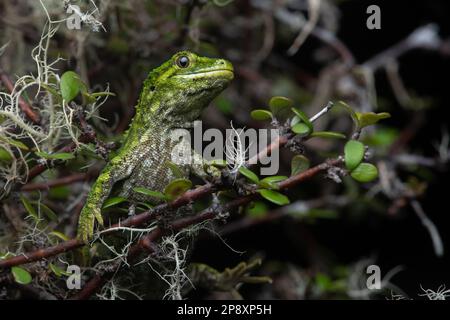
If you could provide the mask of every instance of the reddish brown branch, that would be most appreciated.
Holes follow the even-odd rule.
[[[72,240],[65,241],[57,245],[37,250],[17,256],[1,260],[0,261],[0,268],[6,268],[24,264],[27,263],[36,261],[50,257],[55,256],[60,254],[80,247],[84,245],[83,241],[76,239],[70,239]]]
[[[75,174],[45,182],[39,183],[31,183],[24,185],[21,189],[21,191],[46,190],[47,190],[53,187],[71,184],[72,183],[86,180],[88,174],[84,173],[78,173],[76,174]]]

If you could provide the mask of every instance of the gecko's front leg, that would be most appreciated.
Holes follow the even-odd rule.
[[[95,221],[97,221],[99,225],[103,225],[103,219],[101,214],[101,210],[104,202],[108,197],[115,183],[128,177],[132,171],[132,167],[128,164],[120,162],[118,158],[115,158],[106,166],[92,187],[85,204],[80,214],[77,233],[77,237],[85,242],[87,242],[92,236],[94,232]]]

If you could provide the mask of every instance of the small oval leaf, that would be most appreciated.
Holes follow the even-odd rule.
[[[313,126],[306,114],[302,111],[296,108],[292,108],[291,110],[309,127],[312,132]]]
[[[185,174],[181,168],[176,164],[174,162],[168,161],[167,160],[167,165],[170,169],[175,178],[181,178],[185,176]]]
[[[61,94],[64,100],[68,103],[76,97],[80,91],[86,91],[86,86],[81,80],[78,74],[72,71],[67,71],[61,76],[60,85]]]
[[[365,149],[364,145],[360,142],[355,140],[349,140],[346,144],[344,148],[344,150],[345,164],[348,170],[352,170],[358,166],[360,164],[364,157]]]
[[[290,203],[289,198],[286,196],[274,190],[260,189],[261,190],[257,190],[260,194],[261,196],[270,201],[278,205],[285,205]]]
[[[166,197],[162,192],[150,190],[146,188],[140,187],[136,187],[132,189],[134,190],[133,191],[149,196],[157,198],[166,200]]]
[[[22,142],[18,140],[11,139],[4,137],[0,137],[0,140],[5,142],[22,150],[27,151],[29,150],[28,146],[27,146]]]
[[[280,96],[275,96],[271,98],[269,102],[269,106],[273,112],[273,109],[277,110],[283,108],[288,108],[292,107],[293,103],[294,102],[290,99],[286,97]]]
[[[192,187],[192,183],[190,180],[186,179],[176,179],[169,183],[166,187],[164,191],[165,196],[169,198],[170,199],[174,199],[180,196]]]
[[[46,152],[40,151],[38,151],[34,153],[42,158],[53,160],[68,160],[73,159],[75,158],[74,154],[70,153],[58,153],[50,154]]]
[[[252,182],[257,183],[259,182],[259,179],[257,175],[253,172],[247,168],[245,167],[240,167],[239,170],[239,172]]]
[[[20,197],[22,203],[25,209],[32,218],[37,222],[40,220],[39,217],[39,216],[35,209],[27,198],[23,197]]]
[[[360,163],[351,173],[351,177],[357,181],[362,182],[362,183],[369,182],[377,178],[378,176],[378,172],[377,167],[372,164],[368,163]]]
[[[264,181],[265,181],[273,183],[277,183],[287,179],[289,178],[286,176],[269,176],[271,177],[267,177],[261,180]]]
[[[291,176],[293,176],[305,171],[310,167],[310,163],[309,159],[302,155],[297,155],[293,157],[291,163]]]
[[[270,189],[275,189],[275,190],[279,189],[278,183],[288,178],[289,177],[283,176],[269,176],[271,177],[267,177],[261,180],[258,184],[260,187]]]
[[[102,208],[104,209],[115,206],[126,201],[127,201],[127,199],[123,197],[111,197],[106,200],[105,201]]]
[[[262,121],[267,120],[271,120],[272,118],[272,114],[270,111],[261,109],[257,109],[259,110],[253,110],[251,113],[251,117],[255,120]]]
[[[52,263],[49,263],[49,269],[58,277],[62,277],[60,276],[65,275],[67,276],[71,274],[67,272],[63,269],[57,266]]]
[[[356,112],[356,115],[358,119],[360,128],[362,128],[375,124],[379,121],[383,119],[391,117],[390,116],[390,114],[386,112],[380,113],[376,113],[372,112],[362,113]]]
[[[20,284],[25,285],[31,283],[32,279],[32,277],[30,273],[26,270],[20,267],[12,267],[11,270],[11,272],[14,278],[15,282]]]
[[[304,123],[302,122],[296,124],[291,128],[294,133],[302,135],[307,135],[311,133],[311,128]]]
[[[326,131],[316,131],[310,134],[311,139],[313,137],[326,138],[345,139],[346,137],[344,134],[336,132]]]

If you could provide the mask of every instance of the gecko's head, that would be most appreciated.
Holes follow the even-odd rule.
[[[152,113],[157,112],[170,120],[191,121],[197,119],[200,115],[202,110],[221,92],[226,88],[234,76],[233,67],[231,63],[223,59],[218,59],[202,57],[188,51],[177,52],[170,60],[152,71],[144,85],[144,91],[140,99],[147,98],[152,101]]]

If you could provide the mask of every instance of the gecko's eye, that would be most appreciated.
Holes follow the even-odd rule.
[[[180,68],[187,68],[189,66],[190,62],[189,58],[186,56],[181,56],[177,58],[176,63]]]

